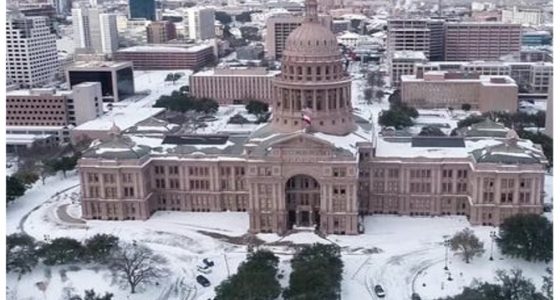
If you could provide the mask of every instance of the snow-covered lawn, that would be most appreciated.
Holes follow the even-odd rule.
[[[93,288],[100,292],[107,291],[114,293],[117,299],[180,299],[190,295],[187,299],[207,299],[214,296],[214,287],[237,269],[238,265],[246,258],[247,249],[245,245],[229,243],[248,232],[249,224],[248,214],[237,212],[198,213],[190,212],[158,212],[146,221],[99,221],[75,222],[81,215],[78,204],[72,203],[74,194],[78,191],[76,175],[69,175],[67,179],[48,177],[46,185],[37,184],[24,196],[8,207],[8,233],[16,232],[21,219],[27,215],[20,229],[40,240],[65,236],[83,240],[97,233],[111,233],[126,241],[136,241],[149,247],[166,258],[173,275],[161,281],[159,285],[151,285],[134,295],[130,295],[127,288],[117,285],[106,268],[78,264],[79,270],[72,269],[69,265],[50,267],[50,278],[44,266],[38,266],[31,274],[25,275],[19,281],[14,273],[7,276],[10,299],[58,299],[68,291],[83,295],[83,290]],[[371,299],[371,287],[376,284],[383,285],[387,293],[386,299],[407,300],[415,289],[425,300],[458,293],[462,287],[471,283],[473,279],[493,280],[495,270],[518,267],[540,287],[546,267],[545,263],[530,263],[501,256],[494,248],[495,261],[489,261],[490,231],[497,228],[477,226],[473,228],[464,217],[414,217],[383,215],[365,217],[365,234],[354,236],[330,235],[323,239],[306,229],[284,237],[273,234],[257,234],[265,243],[262,247],[272,250],[280,256],[279,268],[284,277],[281,281],[282,286],[287,286],[290,270],[290,259],[295,250],[292,244],[321,243],[336,243],[342,247],[344,269],[342,290],[344,299]],[[445,250],[442,244],[445,236],[449,236],[466,227],[471,227],[484,242],[486,252],[482,257],[478,257],[470,264],[464,264],[459,256],[449,254],[449,265],[453,281],[447,281],[447,274],[443,271]],[[195,282],[196,266],[205,257],[215,260],[216,264],[211,274],[205,275],[212,283],[211,287],[205,289]],[[63,220],[60,210],[64,210],[73,221]],[[45,292],[39,290],[37,282],[44,282]],[[66,269],[66,277],[59,274],[62,269]]]
[[[354,299],[359,293],[357,289],[363,289],[362,295],[366,295],[366,284],[369,288],[380,283],[386,290],[386,299],[409,299],[413,291],[417,292],[424,300],[459,293],[463,286],[469,285],[475,279],[493,281],[497,269],[519,268],[540,287],[546,267],[545,263],[528,263],[520,260],[508,258],[498,254],[494,244],[494,261],[489,261],[490,251],[490,232],[496,228],[485,226],[471,226],[464,217],[415,217],[380,215],[365,218],[365,234],[357,236],[329,236],[328,238],[343,247],[348,247],[349,251],[345,259],[345,270],[343,286],[343,295],[345,299]],[[469,264],[462,262],[461,257],[449,252],[449,267],[454,281],[448,282],[444,269],[445,250],[443,242],[445,236],[449,237],[466,227],[472,228],[477,236],[483,241],[486,252]],[[352,255],[352,250],[360,247],[378,249],[382,252],[369,255]]]

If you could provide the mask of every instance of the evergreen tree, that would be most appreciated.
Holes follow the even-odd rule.
[[[418,135],[421,136],[446,136],[446,134],[439,128],[435,126],[424,126]]]
[[[8,203],[23,195],[25,193],[26,189],[25,185],[21,180],[14,176],[7,176],[6,179],[6,195],[7,203]]]
[[[414,124],[410,116],[403,111],[399,110],[389,109],[391,110],[384,110],[378,120],[378,123],[383,126],[391,126],[399,129],[412,126]]]
[[[88,258],[96,262],[105,262],[106,260],[118,247],[119,238],[116,236],[108,234],[97,234],[90,238],[85,241],[85,248]]]
[[[545,296],[538,292],[532,282],[523,276],[521,270],[515,269],[507,273],[502,270],[498,270],[496,273],[496,278],[499,283],[475,282],[472,286],[463,288],[462,293],[452,297],[442,298],[439,300],[546,300]]]
[[[268,103],[256,100],[250,100],[246,106],[245,108],[249,113],[259,117],[263,114],[267,113],[269,109],[269,107]]]
[[[375,97],[379,103],[380,101],[381,103],[381,101],[385,95],[385,93],[381,90],[377,90],[375,93]]]
[[[74,155],[69,157],[67,156],[63,157],[59,159],[58,168],[59,171],[62,171],[64,177],[66,177],[66,172],[75,169],[76,165],[79,158],[77,155]]]
[[[505,219],[500,226],[500,236],[497,240],[497,244],[503,253],[515,257],[519,257],[529,261],[543,261],[547,262],[553,259],[553,228],[552,223],[548,221],[545,217],[534,214],[518,214]]]
[[[43,263],[47,265],[53,265],[71,263],[80,261],[83,257],[85,250],[81,243],[75,239],[69,238],[57,238],[48,243],[43,245],[39,250],[39,254],[43,259]]]
[[[543,284],[542,289],[543,293],[547,300],[553,300],[553,274],[552,270],[549,266],[546,270],[547,274],[546,276],[543,276]]]
[[[341,284],[343,268],[343,263],[340,257],[340,250],[338,246],[332,245],[316,244],[312,246],[305,246],[296,254],[292,260],[292,273],[290,274],[289,287],[284,291],[283,295],[286,300],[303,299],[337,300],[340,296]]]
[[[92,289],[90,290],[85,290],[83,298],[77,295],[70,298],[70,300],[112,300],[113,298],[113,294],[107,292],[103,295],[97,295],[95,291]]]
[[[373,96],[374,96],[373,89],[368,87],[364,89],[364,98],[368,104],[372,104]]]
[[[36,182],[39,178],[38,174],[32,171],[28,170],[23,170],[25,171],[18,171],[14,176],[18,178],[25,186],[29,186]]]
[[[6,261],[7,271],[18,273],[21,275],[31,271],[36,265],[38,261],[37,257],[35,240],[26,234],[16,233],[7,236],[6,245],[7,249],[6,254]]]
[[[216,296],[215,300],[271,300],[275,299],[280,295],[281,289],[280,284],[276,278],[277,268],[279,260],[272,252],[265,250],[260,250],[249,255],[247,260],[240,265],[236,274],[231,276],[216,287]]]
[[[462,255],[465,262],[468,263],[476,256],[481,256],[484,252],[483,243],[479,240],[471,229],[466,228],[460,232],[456,233],[450,240],[451,244],[451,249],[454,251],[459,251]]]

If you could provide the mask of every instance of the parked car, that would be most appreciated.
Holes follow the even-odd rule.
[[[412,300],[421,300],[421,296],[420,298],[419,294],[415,293],[413,293],[411,299]]]
[[[211,267],[207,265],[202,266],[198,265],[197,266],[197,270],[202,273],[207,274],[211,273],[212,271]]]
[[[201,275],[199,275],[196,277],[196,281],[201,285],[204,287],[207,287],[211,285],[210,281],[205,277]]]
[[[211,260],[207,258],[205,258],[204,257],[203,262],[206,266],[212,267],[214,266],[214,262]]]
[[[385,297],[385,293],[381,285],[375,285],[374,290],[375,294],[380,298],[384,298]]]

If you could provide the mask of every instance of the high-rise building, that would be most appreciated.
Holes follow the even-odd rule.
[[[267,33],[266,36],[265,49],[267,57],[275,59],[280,59],[283,51],[285,47],[285,42],[290,33],[295,29],[301,25],[301,18],[291,15],[288,14],[284,15],[278,15],[269,17],[266,22]]]
[[[84,82],[101,82],[101,87],[103,102],[117,102],[127,98],[134,94],[134,89],[133,66],[131,62],[97,61],[78,61],[66,69],[66,80],[71,88]]]
[[[20,14],[14,13],[9,13],[6,22],[6,70],[7,78],[10,82],[20,84],[25,87],[39,87],[52,81],[55,77],[58,70],[58,60],[55,35],[51,34],[45,17],[26,17]]]
[[[266,25],[267,31],[266,36],[265,47],[266,57],[274,59],[281,59],[283,51],[286,45],[286,40],[290,33],[302,24],[303,20],[302,16],[295,16],[291,14],[284,13],[271,16],[266,21]],[[324,26],[330,29],[331,28],[332,18],[326,15],[319,15],[319,22]]]
[[[156,21],[156,7],[155,0],[129,0],[129,15],[131,19],[136,18],[143,18],[149,20]]]
[[[96,53],[105,53],[109,54],[115,51],[118,47],[118,32],[116,22],[116,15],[110,14],[102,13],[100,9],[96,7],[92,7],[80,6],[72,9],[72,13],[74,36],[74,40],[77,48],[84,48]]]
[[[553,85],[551,85],[548,91],[547,108],[546,113],[545,128],[545,132],[549,137],[553,137]]]
[[[452,61],[493,60],[497,60],[502,56],[519,53],[521,46],[521,26],[518,24],[510,24],[494,22],[460,22],[456,23],[446,23],[445,40],[445,60]]]
[[[388,20],[387,49],[390,54],[397,51],[422,51],[426,57],[430,57],[430,51],[431,47],[430,40],[430,29],[428,26],[429,19],[412,19],[406,18],[392,19]]]
[[[194,7],[187,9],[183,19],[185,31],[185,35],[188,39],[199,40],[204,40],[211,39],[215,37],[215,11],[211,8]]]
[[[430,61],[440,61],[444,59],[444,52],[445,46],[444,48],[445,26],[445,20],[441,19],[431,19],[427,21],[427,26],[430,30],[430,40],[429,45],[430,52],[428,57]]]
[[[532,25],[541,25],[544,21],[544,17],[543,12],[541,8],[537,8],[521,7],[514,6],[513,8],[509,9],[503,9],[501,13],[502,19],[501,17],[502,22],[509,23],[523,24]]]
[[[152,22],[148,25],[146,30],[147,34],[147,42],[154,44],[162,44],[177,38],[176,27],[172,22],[168,21],[155,21],[157,22]]]
[[[116,14],[108,14],[104,13],[99,15],[100,20],[100,24],[101,52],[104,53],[111,53],[115,52],[118,48],[118,33],[116,21]]]

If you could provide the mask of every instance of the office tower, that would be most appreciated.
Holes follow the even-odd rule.
[[[136,18],[143,18],[149,20],[156,21],[156,9],[155,0],[129,0],[129,16],[131,19]]]
[[[426,57],[430,57],[430,29],[428,26],[428,19],[390,19],[388,22],[387,49],[389,53],[393,53],[397,51],[420,51],[424,53]]]
[[[101,47],[102,53],[107,53],[109,54],[115,52],[118,48],[118,34],[116,20],[116,14],[107,14],[103,13],[105,14],[100,14],[100,29]]]
[[[462,22],[458,23],[447,23],[445,34],[445,60],[452,61],[491,60],[497,60],[502,56],[519,53],[521,46],[521,26],[518,24],[509,24],[494,22]]]
[[[51,34],[45,17],[26,17],[17,13],[8,13],[6,23],[6,72],[7,78],[10,82],[20,84],[25,87],[39,87],[53,81],[58,70],[58,61],[55,35]]]
[[[546,119],[545,122],[545,131],[544,131],[549,137],[553,137],[553,85],[550,85],[548,92],[549,93],[547,101]]]
[[[302,24],[303,20],[302,16],[296,16],[289,14],[279,14],[269,17],[266,21],[266,31],[267,29],[265,44],[265,50],[267,58],[276,59],[280,59],[282,55],[288,35]],[[319,15],[319,23],[330,29],[333,21],[331,17],[326,15]]]
[[[523,24],[532,25],[541,25],[544,21],[544,17],[542,9],[538,8],[520,7],[515,6],[510,9],[503,9],[501,14],[502,18],[502,22],[509,23]]]
[[[429,38],[430,36],[429,47],[430,52],[428,57],[430,61],[440,61],[444,59],[444,49],[445,25],[445,21],[442,19],[429,19],[427,22],[427,26],[430,31]]]
[[[116,23],[116,15],[101,13],[100,9],[96,7],[87,7],[83,6],[72,9],[72,14],[75,44],[77,48],[84,48],[96,53],[113,53],[118,47],[118,33]]]
[[[198,40],[202,40],[211,39],[215,37],[215,13],[214,9],[197,7],[194,7],[187,9],[183,19],[185,30],[185,36],[189,39]]]
[[[177,38],[176,29],[175,25],[169,21],[157,21],[150,23],[147,27],[147,42],[155,44],[162,44]]]

